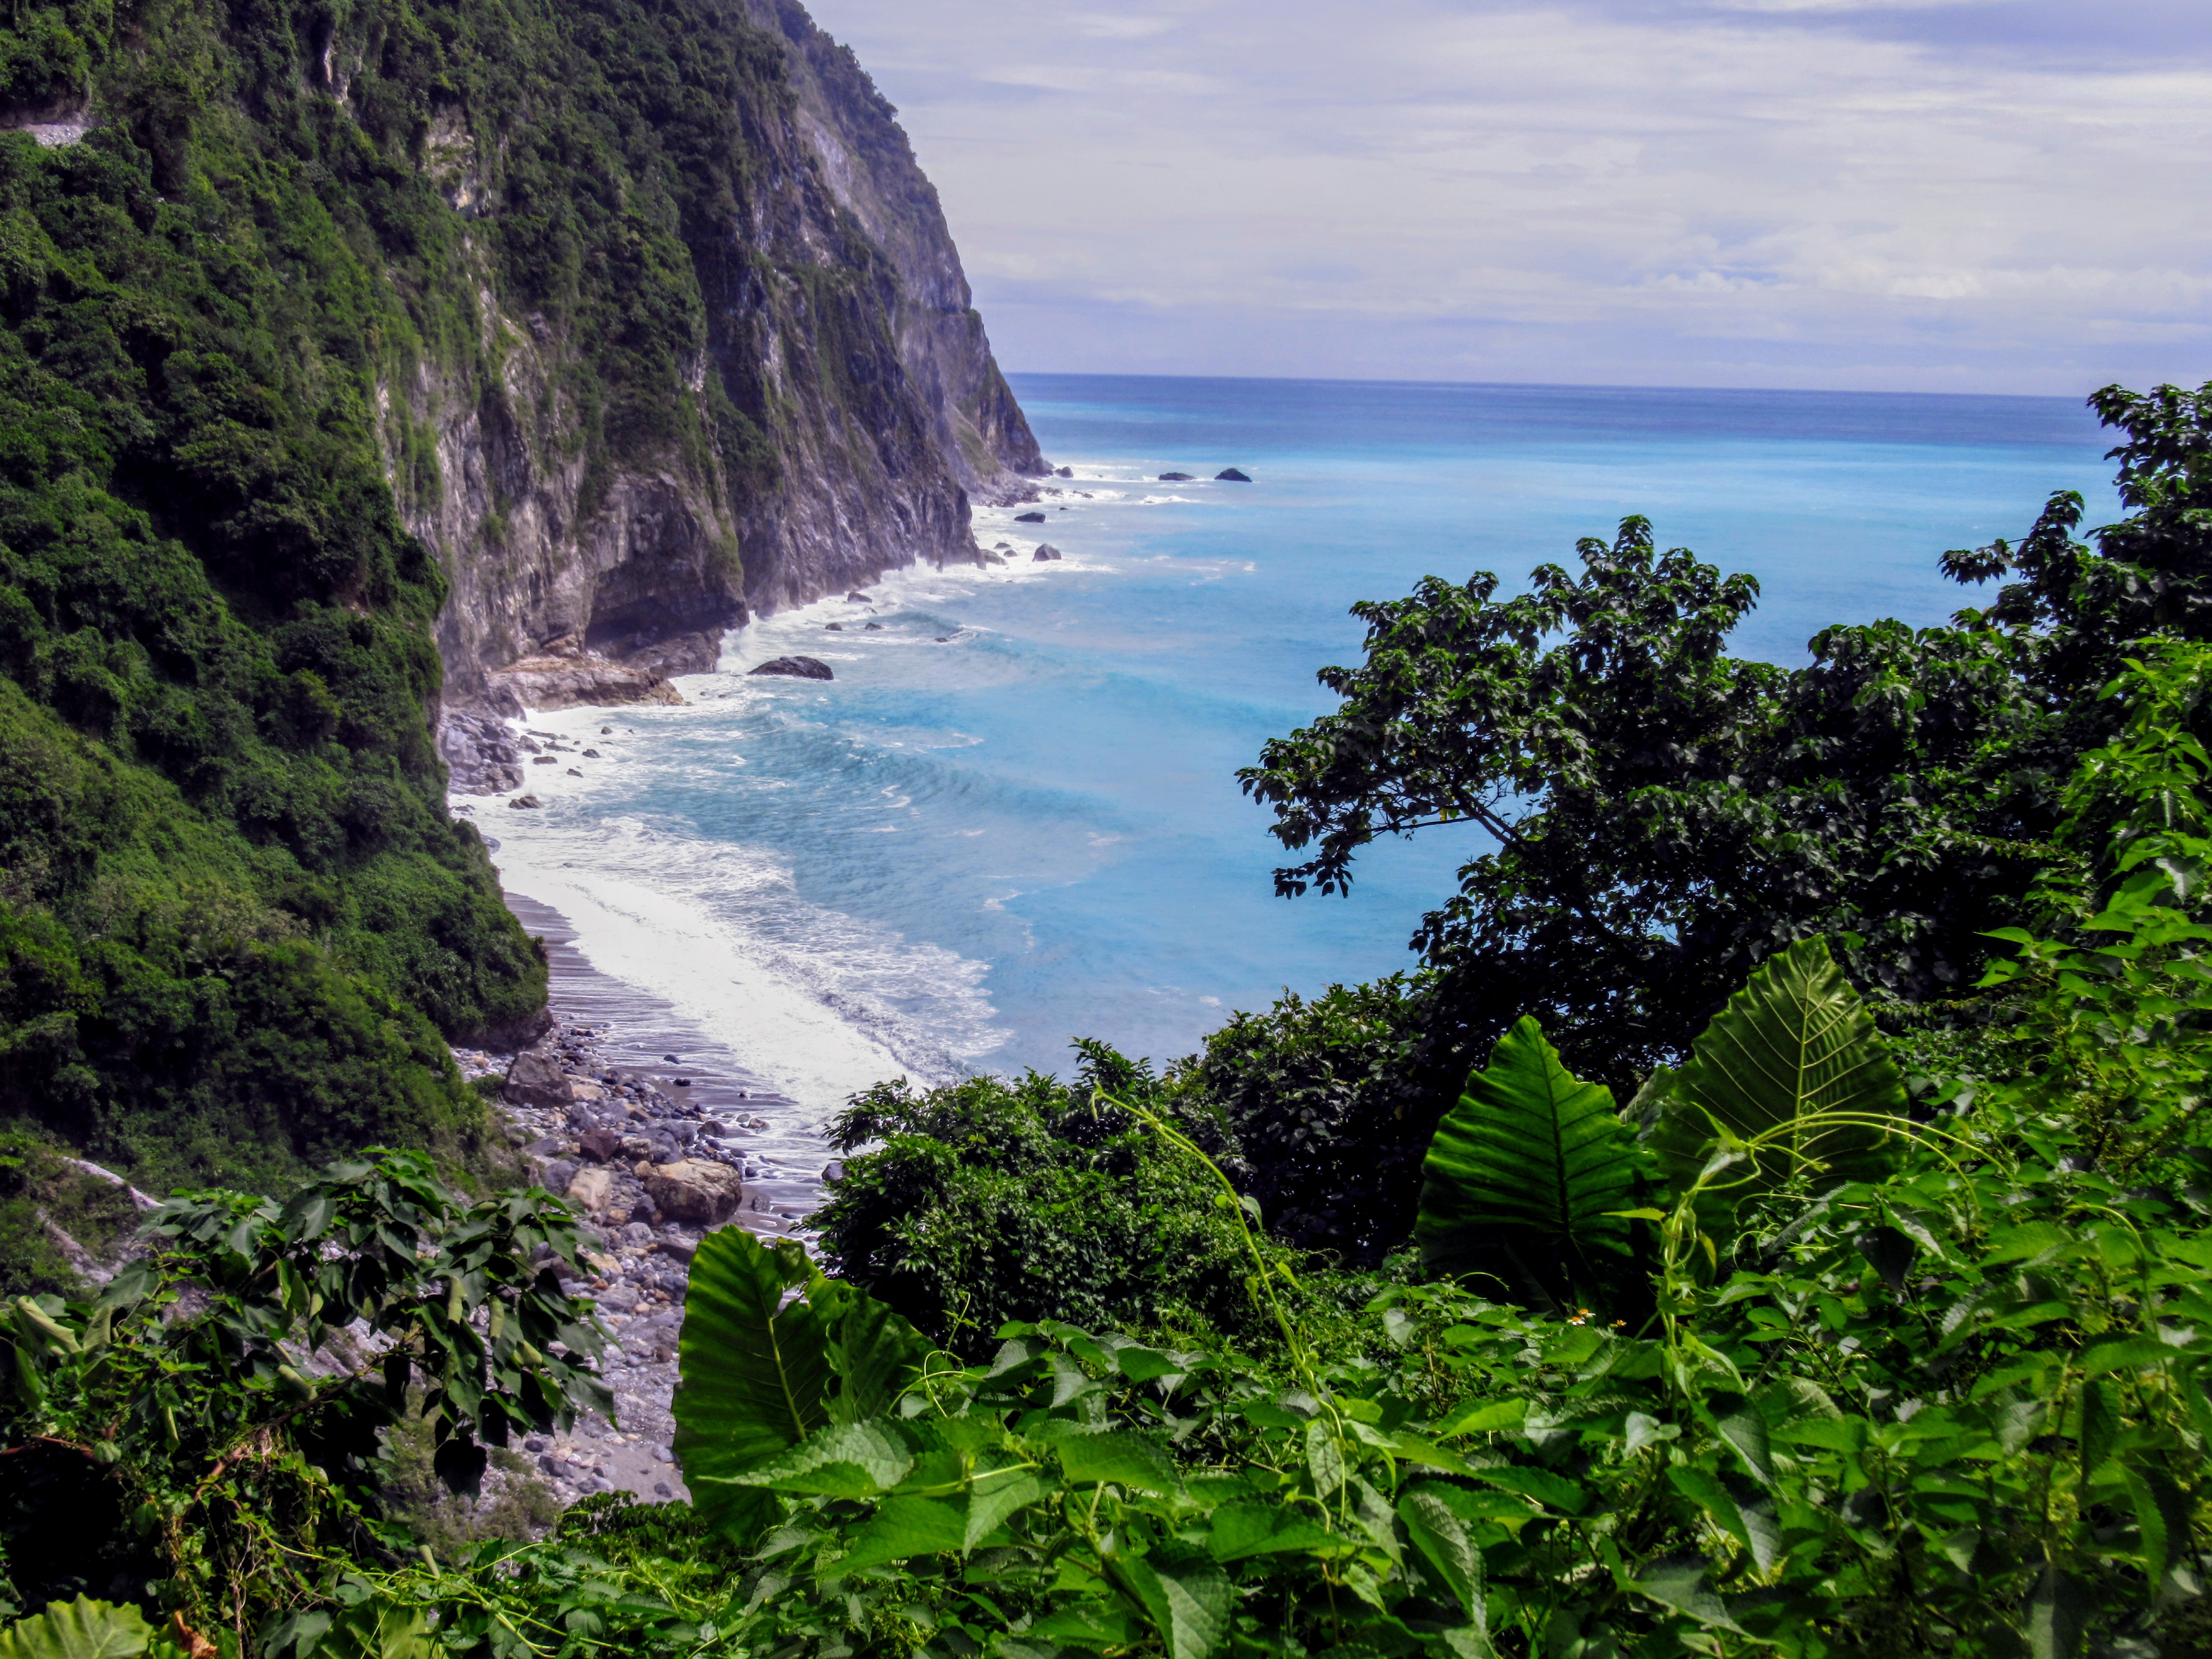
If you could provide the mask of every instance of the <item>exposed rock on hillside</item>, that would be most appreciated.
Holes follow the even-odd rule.
[[[522,210],[501,173],[501,133],[466,99],[434,118],[423,161],[469,228],[464,240],[483,267],[475,289],[482,361],[465,368],[425,363],[414,384],[391,386],[390,462],[411,527],[434,548],[453,586],[437,630],[447,682],[440,746],[464,791],[515,787],[489,716],[587,703],[661,699],[660,678],[712,667],[723,631],[746,617],[866,583],[907,563],[976,561],[969,502],[1034,499],[1030,478],[1050,471],[993,356],[939,204],[889,106],[848,50],[829,39],[793,0],[746,0],[740,15],[696,3],[669,26],[724,31],[745,60],[725,114],[727,190],[680,227],[697,344],[663,393],[678,410],[665,442],[592,448],[592,384],[577,338],[497,281],[496,243],[503,216]],[[408,489],[410,434],[434,434],[434,488]],[[671,162],[699,136],[688,129],[666,135]],[[349,42],[332,44],[333,77],[343,82]],[[574,661],[549,665],[565,641]]]

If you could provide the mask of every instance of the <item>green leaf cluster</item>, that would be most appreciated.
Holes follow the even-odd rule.
[[[222,1190],[175,1199],[146,1219],[138,1255],[92,1300],[21,1295],[0,1310],[0,1452],[10,1474],[0,1506],[0,1564],[19,1601],[87,1590],[137,1597],[160,1585],[161,1602],[216,1625],[320,1595],[337,1559],[408,1541],[381,1517],[382,1433],[406,1417],[428,1431],[438,1474],[453,1488],[473,1490],[492,1449],[520,1434],[568,1425],[580,1410],[610,1411],[612,1399],[591,1367],[603,1340],[588,1309],[562,1287],[561,1273],[577,1274],[578,1234],[565,1208],[538,1190],[466,1202],[441,1184],[422,1153],[383,1152],[331,1169],[284,1203]]]
[[[1236,1225],[1210,1205],[1213,1189],[1203,1167],[1152,1136],[1125,1104],[1141,1102],[1169,1113],[1204,1146],[1234,1160],[1237,1148],[1206,1103],[1097,1042],[1078,1042],[1079,1071],[1073,1085],[1033,1073],[1012,1082],[986,1077],[925,1092],[893,1082],[858,1096],[832,1128],[832,1140],[854,1156],[817,1218],[825,1251],[842,1277],[884,1303],[935,1340],[964,1352],[988,1352],[996,1328],[1010,1318],[1073,1317],[1096,1326],[1142,1324],[1261,1334],[1243,1284],[1249,1270]]]

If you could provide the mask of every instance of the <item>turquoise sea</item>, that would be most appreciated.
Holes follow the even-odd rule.
[[[1422,576],[1496,570],[1510,586],[1635,512],[1652,518],[1660,540],[1759,578],[1765,598],[1736,637],[1741,653],[1792,663],[1820,625],[1884,617],[1937,623],[1968,598],[1937,575],[1939,552],[2023,532],[2052,489],[2084,490],[2094,524],[2116,515],[2101,431],[2077,403],[2028,398],[1029,375],[1012,378],[1050,459],[1072,470],[1036,507],[978,510],[978,539],[1012,550],[1006,567],[902,572],[869,592],[766,618],[729,637],[721,672],[679,682],[689,706],[533,716],[528,726],[601,755],[532,774],[542,813],[477,805],[511,888],[562,911],[594,966],[673,1008],[720,1065],[797,1102],[808,1126],[879,1077],[936,1080],[977,1070],[1067,1069],[1071,1036],[1090,1035],[1163,1062],[1191,1051],[1230,1012],[1409,966],[1407,936],[1476,846],[1468,830],[1437,830],[1368,856],[1350,898],[1275,899],[1269,878],[1280,852],[1233,777],[1268,738],[1327,710],[1314,671],[1357,656],[1356,599],[1401,594]],[[834,683],[747,677],[745,668],[797,651],[831,663]],[[1252,483],[1212,482],[1234,465]]]

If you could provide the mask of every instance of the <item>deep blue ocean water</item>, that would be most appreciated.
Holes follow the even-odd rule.
[[[1275,899],[1269,876],[1281,853],[1233,777],[1268,738],[1327,710],[1314,671],[1358,655],[1352,602],[1403,593],[1422,576],[1496,570],[1510,588],[1633,512],[1652,518],[1659,540],[1760,579],[1765,598],[1735,638],[1741,653],[1793,663],[1819,626],[1887,617],[1931,624],[1969,598],[1937,575],[1939,552],[2023,532],[2052,489],[2082,489],[2094,524],[2115,515],[2102,433],[2078,404],[2051,399],[1018,375],[1012,381],[1050,459],[1070,467],[1040,526],[1015,522],[1016,508],[978,510],[978,539],[1012,550],[1006,568],[903,572],[856,602],[840,597],[757,623],[730,638],[721,672],[680,681],[690,706],[533,716],[529,726],[599,748],[602,758],[532,770],[542,813],[480,811],[510,885],[568,914],[597,966],[676,1005],[744,1069],[820,1112],[882,1076],[936,1080],[975,1070],[1068,1069],[1070,1037],[1091,1035],[1163,1062],[1188,1052],[1231,1012],[1410,966],[1406,939],[1476,846],[1468,830],[1439,830],[1365,856],[1350,898]],[[802,650],[834,665],[834,684],[745,676],[766,658]],[[1211,482],[1235,465],[1252,484]],[[1066,556],[1034,562],[1041,540]]]

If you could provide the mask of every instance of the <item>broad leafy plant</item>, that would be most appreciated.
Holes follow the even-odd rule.
[[[543,1192],[504,1194],[468,1203],[442,1184],[420,1153],[386,1152],[332,1168],[285,1202],[219,1191],[178,1198],[149,1218],[141,1255],[94,1300],[25,1296],[0,1311],[0,1454],[10,1473],[4,1561],[21,1598],[70,1586],[158,1599],[242,1635],[262,1610],[313,1595],[325,1552],[407,1541],[379,1523],[379,1436],[419,1398],[448,1485],[472,1488],[493,1447],[520,1433],[568,1426],[580,1410],[610,1411],[612,1399],[590,1366],[603,1341],[586,1304],[562,1289],[561,1270],[579,1274],[577,1231],[566,1209]]]
[[[1524,1018],[1499,1042],[1486,1067],[1471,1075],[1459,1103],[1440,1123],[1429,1151],[1415,1239],[1427,1267],[1440,1273],[1493,1272],[1516,1297],[1547,1305],[1607,1297],[1612,1284],[1627,1275],[1634,1243],[1627,1212],[1642,1204],[1644,1155],[1604,1086],[1576,1079],[1566,1070],[1534,1018]]]
[[[1656,1069],[1635,1103],[1649,1125],[1651,1147],[1678,1190],[1686,1189],[1717,1153],[1737,1168],[1730,1182],[1708,1189],[1733,1202],[1753,1188],[1794,1181],[1869,1178],[1881,1172],[1894,1121],[1906,1105],[1905,1085],[1859,994],[1838,970],[1823,940],[1805,940],[1790,947],[1763,964],[1699,1036],[1681,1069]]]

